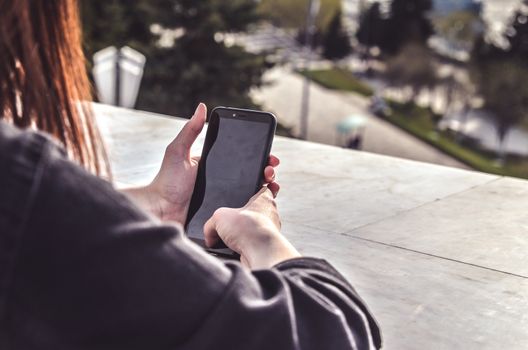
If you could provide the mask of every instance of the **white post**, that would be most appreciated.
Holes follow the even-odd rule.
[[[120,49],[111,46],[95,53],[93,73],[99,99],[103,103],[130,108],[134,108],[137,98],[144,70],[146,59],[143,54],[126,46]]]

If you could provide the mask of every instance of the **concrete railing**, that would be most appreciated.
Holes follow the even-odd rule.
[[[282,159],[277,178],[282,187],[278,202],[283,222],[283,232],[303,254],[327,259],[345,275],[366,300],[381,324],[387,349],[523,349],[528,345],[528,182],[520,180],[404,160],[277,137],[272,152]],[[133,186],[147,184],[158,171],[166,145],[174,138],[184,124],[184,120],[100,105],[95,105],[98,120],[109,148],[117,186]],[[200,154],[199,143],[193,151]]]

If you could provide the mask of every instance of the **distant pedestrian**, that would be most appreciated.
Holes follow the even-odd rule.
[[[360,150],[362,145],[362,136],[358,134],[359,135],[353,135],[355,136],[351,137],[347,143],[347,148],[356,150]]]

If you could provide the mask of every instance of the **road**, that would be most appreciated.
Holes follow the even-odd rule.
[[[368,124],[364,133],[362,150],[397,157],[448,166],[467,169],[468,167],[398,128],[370,114],[368,110],[368,99],[355,94],[338,92],[326,89],[315,84],[311,84],[310,93],[311,97],[309,117],[308,140],[325,144],[340,145],[336,131],[336,124],[343,119],[351,115],[360,115],[368,118]],[[292,127],[295,134],[299,134],[300,105],[303,79],[286,67],[279,67],[268,71],[264,78],[271,84],[257,90],[252,91],[252,97],[267,109],[276,113],[280,123],[288,127]]]

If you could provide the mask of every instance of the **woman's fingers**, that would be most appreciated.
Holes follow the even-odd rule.
[[[264,179],[267,184],[274,182],[274,181],[276,177],[275,170],[274,168],[278,166],[280,162],[279,158],[273,155],[270,155],[268,159],[268,164],[265,169],[264,172]]]
[[[273,155],[270,155],[268,159],[268,165],[269,165],[273,167],[277,167],[280,163],[280,159],[277,157]]]
[[[279,184],[275,182],[272,182],[267,185],[268,189],[272,192],[274,198],[276,198],[280,190],[280,186]]]
[[[169,146],[168,149],[180,156],[190,157],[190,149],[202,130],[205,124],[207,113],[207,108],[204,103],[200,103],[196,109],[192,118],[188,121],[180,132],[174,140]]]
[[[203,227],[204,232],[205,244],[208,247],[212,247],[219,241],[219,237],[216,229],[217,221],[217,217],[216,212],[204,225],[204,229]]]
[[[267,166],[264,171],[264,177],[265,183],[270,183],[274,181],[275,179],[275,171],[273,167],[271,166]]]
[[[265,168],[264,173],[264,178],[268,188],[271,192],[272,193],[274,198],[276,198],[280,189],[280,185],[279,184],[275,182],[276,177],[275,170],[274,168],[278,166],[280,162],[279,158],[273,155],[270,155],[268,159],[268,166]]]
[[[238,252],[238,247],[231,231],[233,230],[233,224],[239,217],[239,210],[230,208],[223,207],[216,210],[212,216],[204,225],[204,231],[205,245],[210,248],[215,246],[222,239],[226,245],[234,251]]]

